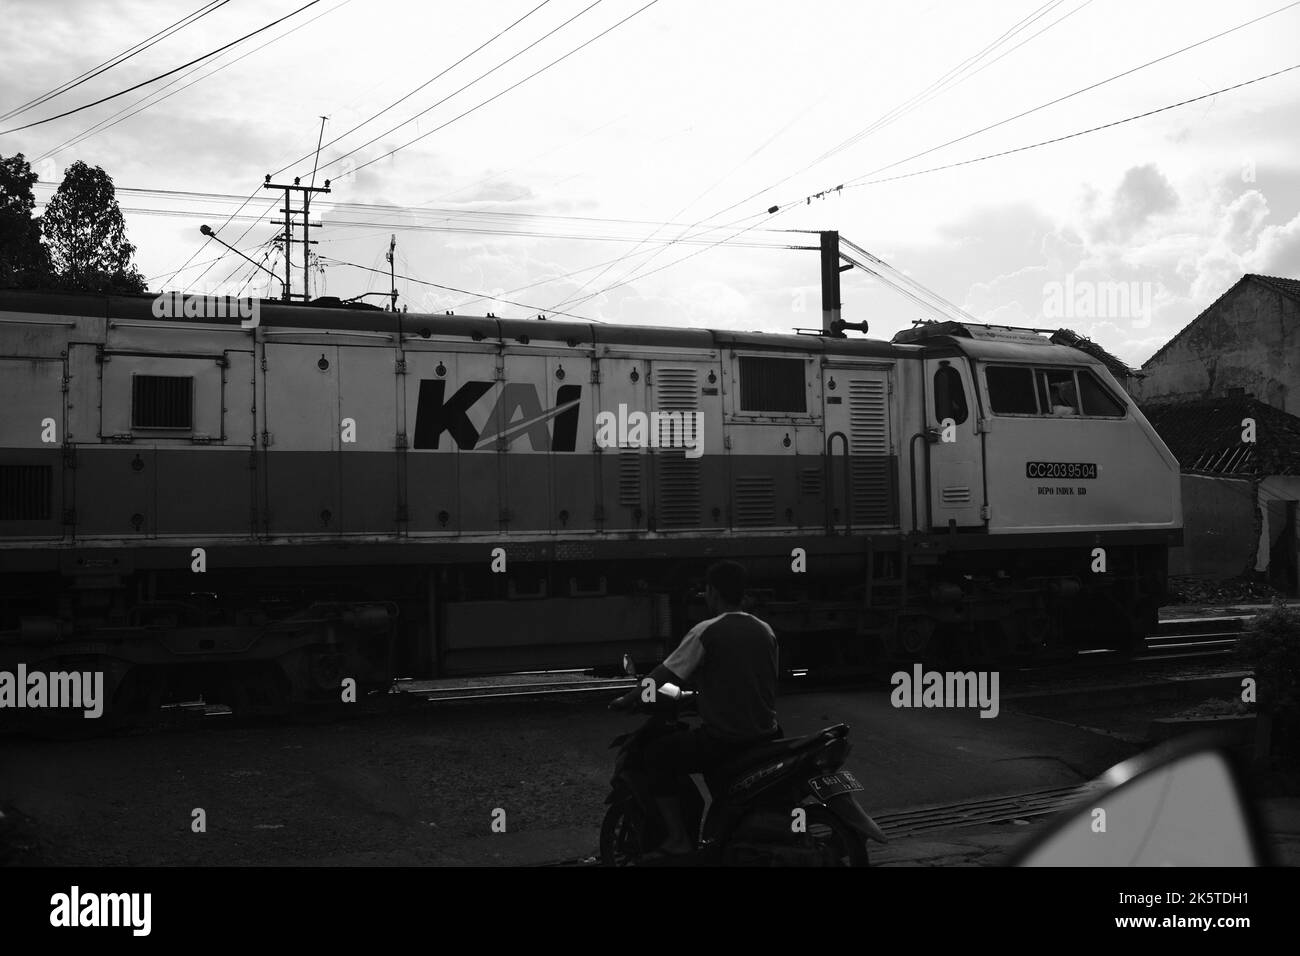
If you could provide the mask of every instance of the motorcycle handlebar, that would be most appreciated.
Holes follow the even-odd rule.
[[[683,689],[671,683],[666,683],[659,686],[650,700],[645,700],[643,688],[635,687],[610,703],[608,709],[630,711],[662,711],[666,709],[677,710],[694,704],[699,695],[697,691]]]

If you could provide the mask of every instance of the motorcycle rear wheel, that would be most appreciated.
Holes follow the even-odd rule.
[[[629,796],[612,804],[606,813],[601,825],[599,850],[601,866],[626,866],[634,864],[649,848],[648,837],[649,822],[644,812],[635,799]]]
[[[810,842],[820,851],[828,866],[853,867],[869,867],[869,853],[864,839],[825,806],[807,806],[806,835]]]

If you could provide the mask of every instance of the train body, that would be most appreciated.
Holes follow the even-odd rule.
[[[342,679],[381,689],[391,678],[595,666],[629,652],[639,659],[661,658],[700,612],[695,596],[707,563],[728,556],[749,566],[758,612],[774,624],[790,666],[844,668],[873,658],[922,659],[938,650],[968,659],[1006,659],[1133,643],[1149,631],[1164,597],[1167,548],[1182,541],[1177,462],[1104,366],[1089,355],[1034,335],[947,324],[899,334],[894,341],[389,312],[261,301],[257,321],[215,315],[209,299],[160,319],[155,298],[0,292],[0,667],[103,669],[120,708],[148,708],[165,696],[224,693],[248,709],[337,694]]]

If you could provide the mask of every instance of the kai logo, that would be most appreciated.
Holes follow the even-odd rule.
[[[461,451],[508,446],[521,436],[527,436],[533,451],[575,451],[582,386],[565,385],[558,387],[554,408],[544,409],[536,386],[530,383],[505,383],[483,425],[476,426],[469,413],[493,387],[494,382],[476,381],[465,382],[449,399],[446,395],[446,380],[436,379],[420,381],[413,445],[414,449],[438,449],[444,431]],[[547,426],[554,419],[553,428]]]

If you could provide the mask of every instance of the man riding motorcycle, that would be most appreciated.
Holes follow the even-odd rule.
[[[712,564],[706,572],[706,601],[712,617],[693,627],[669,657],[649,674],[657,689],[665,683],[691,683],[699,692],[699,715],[703,725],[662,736],[648,745],[643,759],[651,778],[650,788],[667,829],[667,839],[647,857],[677,856],[692,852],[696,846],[685,825],[675,782],[684,774],[707,772],[745,749],[780,735],[775,706],[778,678],[778,654],[775,633],[764,621],[740,609],[746,582],[745,568],[732,560]],[[609,706],[614,709],[632,709],[642,700],[639,688],[625,694]]]

